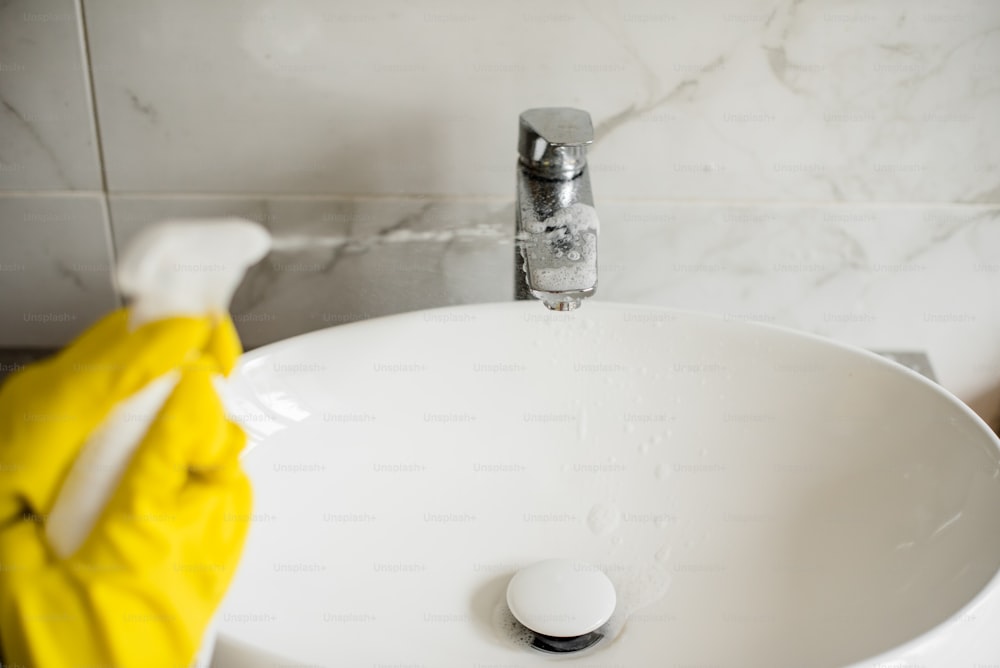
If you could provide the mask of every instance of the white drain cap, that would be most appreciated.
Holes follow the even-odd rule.
[[[514,617],[527,628],[542,635],[563,638],[581,636],[596,630],[609,620],[616,607],[616,592],[610,580],[600,569],[581,561],[566,559],[550,559],[527,566],[514,575],[507,588],[507,604]]]

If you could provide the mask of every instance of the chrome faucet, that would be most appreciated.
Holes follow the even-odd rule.
[[[557,107],[529,109],[520,115],[518,148],[515,265],[515,299],[540,299],[550,310],[567,311],[577,309],[583,299],[594,294],[597,284],[597,245],[599,222],[595,211],[586,159],[586,146],[593,142],[593,127],[589,113],[577,109]]]

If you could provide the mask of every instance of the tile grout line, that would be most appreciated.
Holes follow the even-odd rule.
[[[91,66],[91,57],[90,42],[83,0],[76,0],[82,62],[85,78],[85,87],[90,105],[92,122],[100,171],[101,187],[101,200],[104,219],[106,249],[111,269],[109,276],[118,306],[122,305],[121,293],[117,281],[117,273],[114,269],[117,265],[117,255],[114,240],[114,231],[111,219],[110,197],[101,127],[99,118],[93,70]]]
[[[10,190],[1,192],[4,197],[57,197],[100,196],[106,199],[130,200],[191,201],[230,200],[247,201],[252,200],[285,201],[376,202],[409,201],[468,203],[513,203],[514,196],[479,194],[455,195],[434,194],[428,195],[409,194],[256,192],[172,192],[140,191],[116,192],[105,190]],[[1000,203],[964,202],[894,201],[764,200],[660,199],[610,196],[602,198],[598,204],[670,206],[681,207],[753,208],[886,209],[949,209],[969,211],[990,211],[1000,209]]]
[[[108,197],[122,200],[255,200],[284,201],[338,201],[342,202],[419,201],[470,203],[474,202],[493,203],[513,202],[515,195],[479,194],[474,193],[462,195],[448,194],[299,193],[291,192],[187,192],[124,191],[107,193]],[[601,198],[600,203],[695,207],[762,208],[853,208],[906,209],[941,208],[988,211],[1000,208],[1000,203],[962,202],[896,201],[764,200],[661,199],[611,196]]]

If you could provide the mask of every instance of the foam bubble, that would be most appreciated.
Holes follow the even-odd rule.
[[[530,266],[532,288],[549,292],[563,292],[591,288],[597,281],[597,264],[596,259],[597,247],[596,232],[600,224],[595,209],[588,205],[577,203],[559,210],[545,220],[524,220],[522,224],[529,235],[540,238],[532,240],[531,259],[541,266]],[[565,255],[570,264],[561,259]]]
[[[639,610],[655,603],[665,596],[672,582],[672,578],[668,570],[663,563],[663,559],[640,568],[626,569],[623,573],[611,578],[616,590],[618,601],[615,615],[621,615],[620,625],[624,625],[627,618]]]
[[[562,292],[591,287],[596,281],[596,267],[581,264],[554,268],[531,268],[532,284],[538,289],[550,292]]]

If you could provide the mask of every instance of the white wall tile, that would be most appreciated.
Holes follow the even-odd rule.
[[[50,347],[63,345],[102,315],[118,306],[111,279],[111,258],[105,207],[103,197],[90,195],[32,196],[0,195],[0,347]]]
[[[73,0],[10,0],[0,4],[0,190],[99,190],[102,186],[93,118],[93,109],[88,91],[77,3]]]
[[[942,384],[989,417],[1000,417],[1000,272],[1000,208],[875,206],[850,207],[673,205],[658,203],[607,203],[602,209],[600,299],[658,305],[717,313],[726,318],[757,321],[796,328],[869,349],[922,351],[928,354]]]
[[[845,0],[810,3],[768,0],[577,2],[380,2],[303,0],[133,3],[126,0],[85,0],[110,185],[116,191],[508,195],[518,112],[533,106],[570,105],[590,110],[599,129],[592,160],[597,196],[618,198],[982,202],[1000,202],[1000,109],[1000,4],[975,0],[890,1],[873,6]]]
[[[110,203],[117,247],[121,250],[138,229],[159,219],[213,216],[238,216],[259,222],[269,228],[280,245],[249,271],[232,304],[234,318],[245,346],[255,346],[309,331],[373,317],[452,304],[513,299],[513,206],[503,201],[470,201],[382,198],[358,200],[319,198],[261,198],[203,197],[199,198],[114,196]]]

